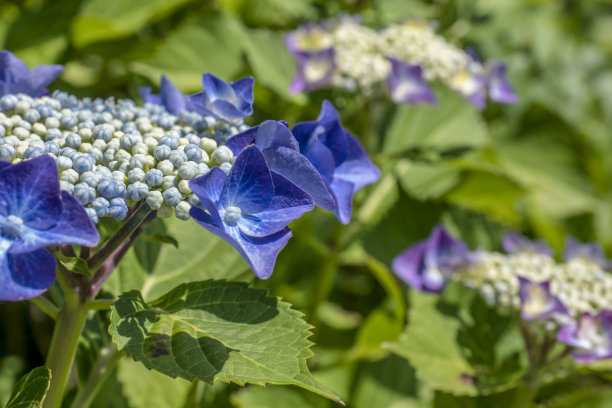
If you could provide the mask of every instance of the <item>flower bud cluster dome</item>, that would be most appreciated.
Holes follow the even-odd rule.
[[[150,103],[140,107],[130,100],[76,98],[63,92],[55,92],[51,96],[33,97],[23,94],[6,94],[0,98],[0,160],[16,163],[46,154],[54,158],[58,168],[61,189],[70,193],[83,205],[94,222],[106,216],[120,220],[126,217],[128,207],[134,203],[144,199],[152,209],[160,210],[157,215],[171,214],[172,208],[179,219],[188,219],[193,200],[188,181],[208,172],[213,165],[228,173],[234,158],[232,151],[223,145],[228,138],[248,128],[241,122],[227,122],[210,116],[184,110],[171,115],[164,106]]]
[[[422,21],[407,21],[403,23],[390,25],[379,30],[375,30],[360,23],[357,18],[345,16],[336,20],[331,20],[318,24],[309,23],[288,34],[285,39],[286,46],[299,64],[290,90],[298,92],[319,88],[328,84],[351,91],[359,90],[365,94],[371,94],[382,84],[386,84],[389,95],[395,103],[436,103],[436,97],[429,87],[428,82],[439,81],[463,96],[480,109],[484,108],[486,98],[503,103],[516,103],[516,96],[506,78],[506,65],[499,62],[483,64],[471,55],[452,44],[436,33],[432,26]]]

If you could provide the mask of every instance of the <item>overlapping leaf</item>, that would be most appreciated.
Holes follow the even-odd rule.
[[[51,377],[51,371],[44,366],[35,368],[20,379],[16,385],[14,390],[5,408],[39,408],[42,404],[49,388]]]
[[[183,284],[156,300],[147,304],[136,290],[121,295],[112,310],[110,331],[117,346],[146,366],[173,377],[212,382],[216,380],[258,384],[294,384],[339,402],[338,397],[311,376],[306,365],[306,359],[312,356],[309,327],[307,323],[301,319],[300,312],[291,309],[289,304],[267,296],[264,290],[250,288],[244,283],[208,280]]]

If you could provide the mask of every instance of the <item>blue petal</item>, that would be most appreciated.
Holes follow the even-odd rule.
[[[0,82],[3,82],[10,87],[4,91],[11,92],[10,85],[17,83],[26,79],[30,71],[27,65],[13,54],[9,51],[5,50],[0,52]]]
[[[189,184],[190,188],[205,208],[209,211],[215,222],[221,222],[221,220],[217,209],[224,186],[228,176],[222,170],[217,167],[213,167],[207,174],[190,180]]]
[[[237,96],[232,87],[227,83],[221,79],[210,73],[204,73],[202,79],[203,91],[207,94],[211,102],[213,102],[218,99],[234,101],[237,101]]]
[[[191,208],[190,214],[201,226],[218,236],[233,246],[247,262],[260,279],[265,279],[271,276],[278,253],[286,244],[289,239],[292,235],[289,229],[285,228],[277,233],[266,237],[250,237],[243,235],[237,227],[225,228],[224,225],[217,222],[208,214],[198,208]]]
[[[245,148],[249,145],[255,143],[257,132],[259,126],[255,126],[228,139],[224,146],[229,148],[236,157],[244,148]]]
[[[10,254],[22,253],[52,245],[59,245],[72,244],[92,247],[98,244],[100,238],[98,232],[84,208],[73,196],[63,190],[61,193],[62,205],[62,213],[56,225],[49,229],[45,230],[39,230],[24,226],[23,231],[19,240],[15,241],[9,249]]]
[[[376,166],[372,163],[364,149],[354,136],[347,134],[348,147],[347,154],[344,161],[335,168],[334,177],[353,183],[355,187],[355,192],[367,185],[376,182],[380,177],[380,172]]]
[[[392,71],[388,76],[386,80],[387,86],[392,100],[396,103],[407,103],[416,104],[424,102],[426,103],[435,104],[437,100],[434,94],[424,79],[421,66],[408,64],[402,61],[392,58],[388,58],[392,66]]]
[[[335,198],[335,207],[333,212],[341,223],[348,224],[352,214],[352,200],[354,192],[354,186],[352,183],[337,179],[330,184],[330,188]]]
[[[302,152],[309,160],[327,183],[331,183],[333,181],[335,168],[334,160],[332,152],[321,142],[317,138],[313,138],[308,145]]]
[[[281,147],[275,150],[271,149],[267,149],[263,151],[264,156],[272,172],[279,173],[310,195],[318,206],[324,209],[331,211],[335,206],[334,198],[330,193],[321,176],[313,164],[304,156],[298,152],[284,147]]]
[[[231,102],[226,100],[220,99],[216,99],[211,104],[211,111],[219,118],[228,121],[239,119],[250,115],[250,113],[244,112],[242,111]]]
[[[163,74],[161,78],[160,94],[161,100],[161,104],[165,107],[167,111],[175,115],[180,111],[186,109],[186,98],[174,84]]]
[[[144,103],[151,103],[157,105],[161,105],[161,99],[160,95],[156,95],[152,93],[151,87],[145,86],[143,86],[139,88],[139,93]]]
[[[46,93],[46,86],[52,82],[63,72],[64,68],[62,65],[41,65],[33,68],[29,73],[26,80],[16,85],[12,90],[12,92],[17,93],[19,92],[27,94],[31,96],[40,96]]]
[[[14,215],[20,217],[28,227],[36,229],[48,229],[56,224],[62,211],[59,186],[59,178],[55,162],[49,155],[44,155],[37,158],[25,161],[0,170],[0,215]]]
[[[238,226],[242,232],[246,235],[257,237],[263,237],[276,233],[284,228],[292,221],[298,218],[306,212],[311,211],[314,206],[313,200],[310,195],[305,192],[286,178],[273,172],[272,176],[275,188],[275,194],[268,208],[256,214],[246,215],[238,221]]]
[[[254,77],[245,77],[230,83],[239,100],[239,107],[242,112],[247,116],[252,114],[252,105],[254,101]]]
[[[48,251],[43,249],[22,254],[8,254],[6,250],[7,242],[3,240],[0,245],[3,249],[0,250],[0,300],[5,301],[15,301],[32,298],[37,296],[44,292],[53,282],[55,278],[55,259]]]
[[[211,103],[210,100],[205,92],[200,92],[190,96],[191,105],[194,110],[202,115],[214,116],[215,117],[217,116],[209,107]]]
[[[228,178],[220,197],[220,203],[224,208],[230,206],[236,206],[240,208],[244,214],[251,214],[260,212],[266,209],[269,205],[274,195],[274,187],[270,171],[263,155],[256,146],[252,146],[243,150],[236,159],[228,176]]]
[[[255,143],[262,151],[266,149],[272,149],[280,147],[288,148],[299,152],[299,144],[287,126],[278,121],[268,120],[258,126]]]
[[[1,170],[6,167],[8,167],[12,165],[11,163],[6,161],[1,161],[0,159],[0,170]]]

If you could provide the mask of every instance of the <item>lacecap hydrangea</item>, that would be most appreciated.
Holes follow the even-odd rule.
[[[153,94],[149,88],[140,89],[144,105],[140,106],[131,100],[77,98],[64,92],[56,91],[49,95],[44,88],[61,70],[35,68],[31,71],[10,52],[4,51],[0,56],[0,160],[7,163],[0,173],[12,174],[23,166],[30,172],[24,180],[47,180],[43,183],[15,186],[6,193],[16,195],[15,202],[31,202],[30,196],[45,195],[43,184],[57,185],[53,193],[63,205],[56,204],[51,210],[70,209],[85,231],[95,232],[94,226],[105,216],[128,222],[139,207],[164,218],[173,214],[182,221],[193,217],[202,225],[233,245],[262,279],[271,275],[277,254],[291,235],[286,225],[317,205],[335,212],[338,202],[344,210],[336,213],[342,222],[348,222],[353,192],[378,179],[379,174],[355,138],[342,128],[338,118],[336,132],[340,132],[345,144],[333,147],[335,158],[325,166],[306,153],[285,124],[279,136],[289,141],[290,154],[280,148],[283,142],[270,136],[268,146],[249,147],[235,141],[248,139],[260,127],[250,128],[242,120],[252,113],[253,78],[245,78],[228,83],[208,73],[203,75],[203,91],[192,96],[184,95],[163,75],[159,94]],[[46,230],[51,224],[38,228],[18,210],[0,208],[2,236],[7,238],[0,251],[7,260],[0,273],[15,284],[20,268],[14,259],[18,247],[27,248],[18,251],[43,250],[44,246],[71,244],[94,246],[98,240],[81,241],[57,214],[48,216],[65,231],[71,231],[55,241],[33,240],[37,230]],[[333,182],[346,178],[340,170],[329,173],[327,169],[342,168],[342,162],[353,163],[355,175],[362,165],[368,177],[360,181],[348,180],[349,186],[340,200],[334,192]],[[2,294],[1,299],[11,300],[35,296],[50,285],[55,274],[47,271],[29,280],[32,288],[21,295]],[[23,234],[32,242],[43,242],[37,247],[18,244]],[[36,218],[52,207],[38,205]],[[275,147],[275,154],[266,151],[266,147]],[[299,163],[300,167],[291,167],[291,163]],[[90,259],[97,259],[94,250]],[[262,130],[271,125],[263,123]]]
[[[584,244],[568,237],[561,264],[555,261],[552,249],[543,241],[532,241],[516,233],[508,233],[502,243],[505,253],[481,251],[469,251],[466,245],[438,226],[427,239],[412,246],[396,257],[393,263],[393,271],[414,289],[440,293],[450,279],[478,290],[490,304],[519,309],[523,320],[545,321],[549,329],[558,331],[557,340],[574,348],[572,356],[576,361],[585,362],[612,357],[612,275],[608,272],[610,265],[601,248],[596,243]]]
[[[441,82],[464,97],[478,108],[483,110],[487,98],[500,103],[516,103],[517,97],[506,77],[507,66],[502,62],[496,60],[483,65],[472,53],[464,51],[452,44],[436,33],[432,25],[425,22],[412,20],[399,24],[391,24],[377,31],[361,23],[359,18],[354,16],[342,16],[341,18],[324,21],[320,23],[308,23],[285,35],[286,46],[297,62],[296,72],[289,90],[296,92],[308,91],[329,85],[351,91],[358,91],[368,95],[385,86],[392,101],[399,104],[437,103],[437,99],[428,84],[435,81]]]

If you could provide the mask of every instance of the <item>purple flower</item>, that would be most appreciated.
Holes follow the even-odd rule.
[[[352,208],[352,199],[355,192],[379,179],[380,173],[378,169],[370,160],[365,151],[356,138],[343,128],[336,110],[329,101],[324,101],[319,116],[316,121],[309,121],[296,124],[291,130],[299,143],[300,152],[309,159],[322,177],[334,199],[335,205],[333,212],[342,223],[347,224],[351,218]]]
[[[485,108],[486,94],[485,86],[486,84],[486,78],[476,69],[477,65],[474,65],[470,67],[459,69],[453,76],[450,84],[451,88],[460,94],[474,105],[477,109],[481,110]]]
[[[145,103],[150,103],[163,106],[170,113],[175,115],[182,110],[190,111],[194,110],[191,106],[190,98],[182,94],[178,88],[164,75],[161,76],[160,94],[158,95],[151,93],[151,87],[140,87],[140,93],[141,97]]]
[[[441,226],[436,226],[427,239],[419,242],[408,248],[394,259],[392,263],[392,268],[395,274],[415,289],[428,292],[441,292],[454,269],[468,262],[469,251],[466,245],[453,237]]]
[[[191,96],[191,102],[194,106],[194,110],[202,114],[210,115],[225,121],[231,121],[243,118],[252,114],[252,106],[254,98],[253,93],[254,79],[251,77],[247,77],[228,83],[217,77],[209,73],[205,73],[202,79],[203,91]]]
[[[335,206],[334,198],[329,191],[322,177],[310,161],[299,151],[300,147],[298,142],[285,123],[269,120],[258,126],[249,129],[231,138],[225,144],[237,156],[243,149],[252,144],[258,147],[262,152],[271,171],[282,175],[313,197],[315,204],[324,209],[331,211]]]
[[[335,60],[335,53],[333,48],[327,48],[322,50],[312,51],[295,52],[294,55],[297,63],[296,72],[289,89],[294,93],[315,89],[323,86],[329,83],[336,69]]]
[[[557,313],[566,314],[567,310],[560,300],[550,292],[550,282],[534,282],[526,278],[519,276],[519,296],[521,300],[521,315],[524,320],[535,320],[546,319]]]
[[[40,96],[47,93],[46,86],[55,80],[62,72],[64,67],[60,65],[42,65],[30,70],[26,64],[9,51],[5,50],[0,52],[0,95],[23,93],[32,96]]]
[[[287,48],[292,55],[296,56],[303,52],[307,52],[318,51],[329,48],[332,44],[331,37],[327,31],[321,26],[311,23],[307,23],[284,36],[284,41]]]
[[[543,255],[552,256],[553,252],[546,242],[542,240],[535,240],[531,241],[522,235],[515,232],[509,232],[504,237],[502,241],[502,246],[505,252],[510,253],[518,253],[520,252],[535,253]]]
[[[45,155],[13,165],[0,161],[0,300],[16,300],[27,299],[37,296],[46,290],[55,280],[55,258],[43,247],[55,245],[73,244],[87,246],[95,246],[99,240],[99,235],[82,205],[71,195],[59,190],[59,178],[55,162],[50,156]]]
[[[421,66],[417,65],[411,65],[399,60],[392,58],[388,58],[391,63],[392,69],[386,80],[388,88],[392,101],[399,104],[404,103],[414,104],[423,103],[436,104],[437,100],[434,94],[424,79]]]
[[[314,204],[310,196],[285,178],[269,170],[263,155],[257,147],[252,146],[243,150],[237,157],[228,176],[216,166],[207,174],[191,180],[189,186],[200,201],[203,208],[192,207],[190,214],[200,225],[222,238],[236,248],[248,263],[259,278],[266,279],[272,274],[278,252],[284,247],[292,234],[287,224],[313,208]]]
[[[486,84],[489,96],[490,99],[497,102],[509,104],[513,104],[517,102],[518,98],[513,89],[506,76],[507,68],[505,63],[496,61],[488,63],[486,69],[487,73],[486,78]]]
[[[563,326],[557,336],[557,340],[574,347],[579,350],[572,353],[572,358],[578,362],[585,363],[612,357],[612,311],[605,310],[593,315],[587,312],[580,317],[577,322],[570,323]]]
[[[596,243],[589,243],[585,244],[581,243],[571,236],[566,239],[566,244],[563,253],[563,259],[567,262],[579,258],[587,260],[598,265],[602,268],[607,270],[612,268],[612,264],[606,258],[600,245]]]

